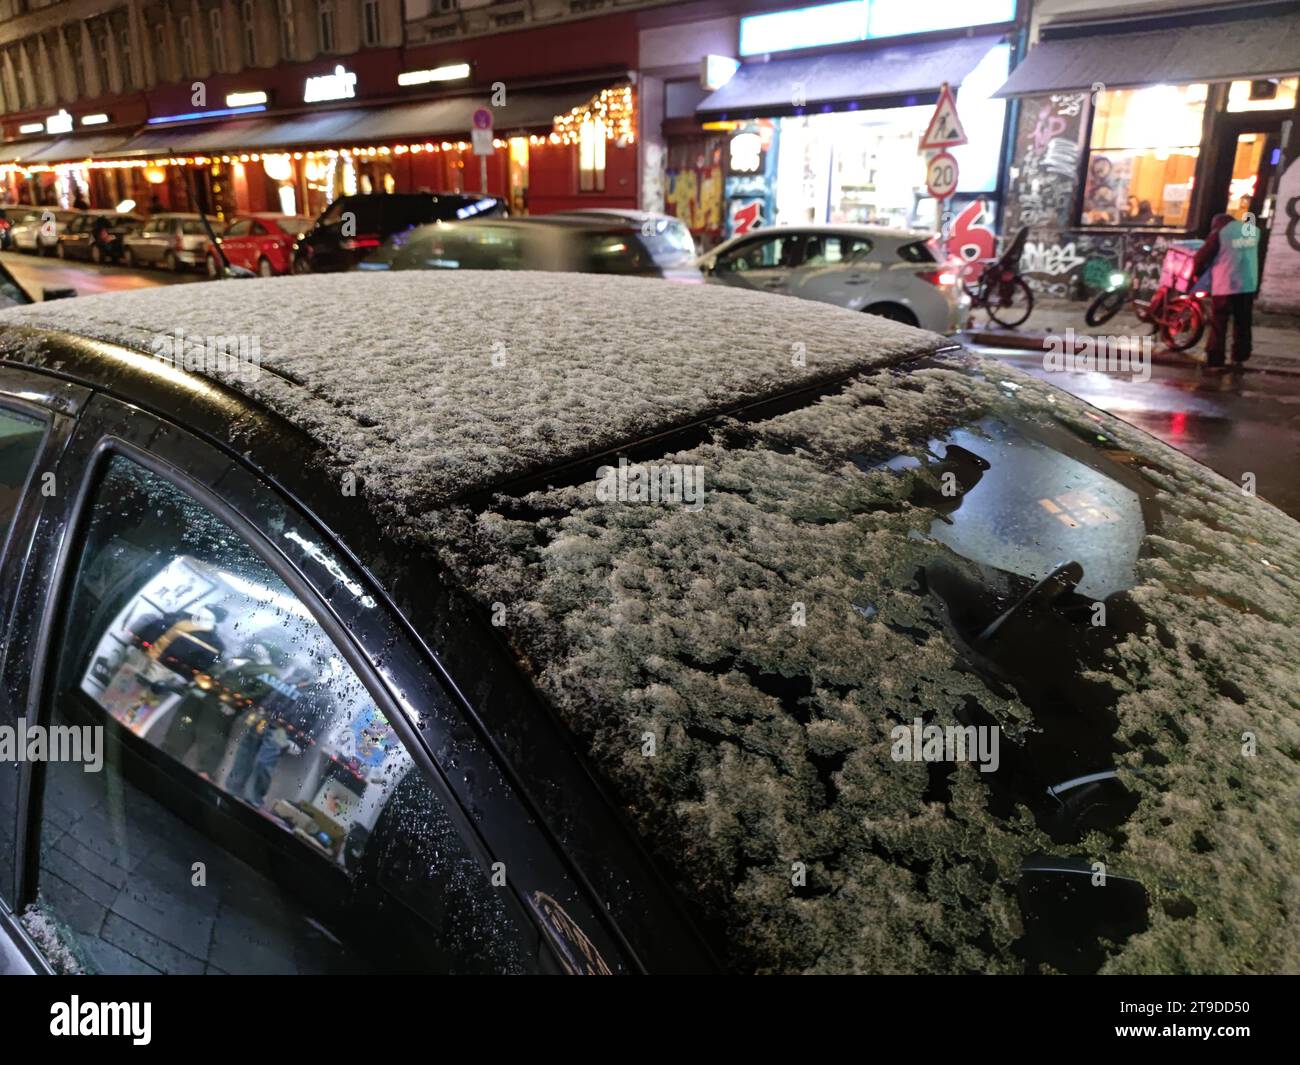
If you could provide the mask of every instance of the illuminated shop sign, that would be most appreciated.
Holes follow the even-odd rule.
[[[226,106],[230,108],[236,108],[259,105],[266,105],[268,101],[268,94],[264,91],[247,91],[243,92],[234,92],[227,95],[225,99]]]
[[[65,110],[61,109],[58,113],[49,117],[45,123],[45,129],[47,133],[57,135],[71,133],[73,126],[73,117]]]
[[[400,73],[397,80],[400,86],[406,87],[444,81],[459,80],[469,77],[471,70],[468,63],[456,63],[429,69],[408,71]]]
[[[110,116],[106,113],[95,113],[86,115],[81,118],[81,124],[84,126],[91,126],[107,124],[110,120]]]
[[[740,56],[749,56],[1011,21],[1016,17],[1016,0],[843,0],[837,2],[740,18]]]
[[[342,65],[337,65],[331,74],[306,79],[303,102],[319,102],[354,98],[357,79],[356,74],[345,69]]]
[[[44,124],[40,122],[21,124],[18,131],[24,135],[44,132],[45,128]]]

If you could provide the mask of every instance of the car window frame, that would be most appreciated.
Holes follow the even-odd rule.
[[[0,558],[0,637],[16,629],[21,592],[29,580],[32,566],[39,568],[44,557],[36,540],[41,530],[41,516],[50,499],[31,488],[49,473],[57,477],[58,465],[76,427],[77,416],[91,394],[85,387],[41,375],[0,359],[0,406],[46,419],[47,427],[38,456],[30,471]],[[0,909],[6,908],[18,898],[21,855],[17,846],[12,854],[0,857]],[[15,843],[19,844],[26,825],[30,762],[19,764],[15,795]],[[7,724],[27,707],[24,699],[12,699],[8,685],[0,685],[0,724]],[[9,662],[23,650],[12,640],[4,639],[0,641],[0,679],[10,674]]]
[[[94,394],[61,458],[62,466],[79,462],[62,513],[50,516],[67,534],[54,537],[47,581],[28,593],[41,623],[27,655],[25,709],[29,720],[47,721],[58,687],[58,636],[63,630],[94,495],[112,455],[126,455],[180,489],[230,527],[297,596],[387,717],[468,850],[486,877],[494,860],[506,860],[492,845],[434,754],[426,725],[412,725],[398,698],[398,658],[415,665],[427,689],[435,689],[450,715],[457,715],[460,694],[439,669],[430,667],[382,599],[368,613],[380,632],[361,640],[362,612],[348,609],[349,585],[367,578],[351,566],[351,556],[280,488],[231,455],[161,417],[103,394]],[[576,921],[614,971],[628,971],[625,952],[590,893],[564,867],[568,864],[556,853],[539,853],[535,846],[524,857],[525,877],[506,867],[510,916],[528,932],[528,965],[540,971],[560,971],[563,949],[522,886],[540,882],[575,908]],[[16,899],[20,909],[35,899],[39,876],[40,801],[45,766],[24,763],[25,779],[20,793]],[[266,525],[271,516],[290,517],[324,544],[328,564],[306,552],[292,560],[279,548]],[[384,649],[384,672],[372,661],[369,647]],[[527,817],[520,795],[513,799]],[[169,459],[157,455],[161,442]]]

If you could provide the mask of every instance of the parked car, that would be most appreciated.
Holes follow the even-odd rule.
[[[348,270],[394,235],[417,226],[435,222],[501,215],[505,213],[505,203],[499,199],[471,194],[447,193],[359,194],[341,197],[325,210],[312,227],[293,245],[293,272],[298,273],[315,273]]]
[[[631,971],[1262,972],[1291,968],[1300,771],[1291,755],[1300,642],[1300,524],[1135,428],[1007,365],[881,318],[731,288],[573,274],[410,271],[153,288],[3,311],[0,335],[0,728],[51,727],[43,764],[0,771],[0,954],[7,969],[109,972]]]
[[[123,237],[123,263],[128,266],[159,266],[169,271],[179,272],[186,269],[205,266],[209,242],[208,231],[198,213],[160,213],[151,217],[137,230]]]
[[[0,205],[0,251],[12,250],[13,246],[12,235],[12,229],[18,219],[27,213],[30,208],[26,205],[6,203]]]
[[[311,218],[273,213],[258,213],[237,218],[217,237],[230,267],[242,267],[263,277],[290,273],[292,269],[292,250],[294,245],[314,224]],[[206,266],[209,277],[218,277],[219,267],[216,253],[209,247],[206,257]]]
[[[80,216],[83,212],[46,207],[33,207],[27,209],[14,224],[11,234],[12,244],[17,250],[44,255],[52,254],[57,247],[59,237],[71,221]]]
[[[693,261],[698,255],[694,240],[686,223],[673,216],[630,209],[604,208],[584,208],[541,216],[545,218],[574,217],[625,222],[637,227],[643,243],[651,250],[656,260],[666,265],[679,265],[687,261]]]
[[[698,262],[708,281],[829,303],[942,333],[953,333],[961,327],[970,299],[962,292],[956,272],[936,260],[925,233],[858,225],[830,225],[822,226],[777,226],[734,237],[702,256]]]
[[[89,211],[69,221],[58,239],[57,250],[58,257],[89,260],[95,263],[116,263],[122,258],[124,238],[142,229],[146,220],[141,216],[128,213],[101,211]]]
[[[637,275],[700,282],[700,275],[690,258],[662,242],[643,236],[639,225],[596,217],[558,215],[462,222],[442,222],[419,227],[392,236],[356,267],[360,270],[460,269],[465,270],[506,269]]]

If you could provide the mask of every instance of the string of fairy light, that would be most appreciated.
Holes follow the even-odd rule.
[[[70,168],[90,170],[125,169],[163,170],[169,167],[206,167],[217,164],[243,164],[287,160],[335,163],[339,160],[378,158],[396,156],[469,152],[471,144],[463,140],[417,142],[387,146],[359,146],[287,152],[235,152],[205,155],[171,155],[148,158],[111,159],[90,159],[52,163],[23,163],[21,159],[0,164],[0,174],[60,172]],[[630,84],[603,90],[586,103],[555,117],[552,132],[547,135],[529,135],[526,139],[531,147],[564,146],[580,143],[584,129],[602,131],[606,139],[625,144],[635,143],[635,98]],[[504,149],[524,137],[494,138],[493,148]]]

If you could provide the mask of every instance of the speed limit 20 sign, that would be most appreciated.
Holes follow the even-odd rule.
[[[958,180],[958,164],[956,158],[948,152],[939,152],[929,160],[927,167],[927,187],[931,196],[941,200],[949,197],[956,191]]]

